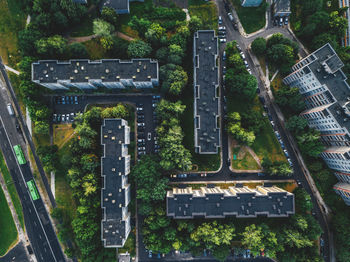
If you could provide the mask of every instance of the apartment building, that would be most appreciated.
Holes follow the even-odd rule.
[[[194,129],[195,151],[200,154],[217,154],[221,144],[220,131],[220,98],[219,79],[218,56],[218,40],[214,30],[202,30],[195,32],[194,37],[193,60],[194,58]]]
[[[344,12],[344,16],[347,20],[348,24],[348,26],[345,33],[344,37],[342,39],[342,45],[345,46],[349,46],[350,44],[350,36],[349,32],[350,26],[349,13],[350,15],[349,6],[349,0],[339,0],[339,8],[349,8]]]
[[[340,182],[333,186],[336,193],[339,194],[347,205],[350,206],[350,184],[346,183],[342,183]]]
[[[295,212],[294,196],[293,194],[275,186],[271,187],[267,187],[259,186],[254,189],[245,186],[243,187],[230,187],[227,189],[202,187],[199,189],[192,189],[191,187],[183,188],[175,188],[167,192],[167,215],[176,219],[190,219],[203,217],[206,218],[223,218],[229,216],[234,216],[238,218],[245,218],[261,216],[270,217],[287,217]]]
[[[103,0],[101,6],[101,10],[104,6],[105,7],[111,8],[115,10],[117,14],[129,14],[130,12],[129,2],[144,2],[144,0]]]
[[[297,87],[304,98],[307,109],[300,115],[307,120],[310,127],[314,128],[321,132],[321,139],[326,148],[321,155],[329,167],[335,170],[337,178],[344,177],[344,174],[350,174],[350,136],[349,132],[350,128],[350,87],[346,81],[347,78],[341,69],[344,65],[330,44],[326,44],[293,66],[291,74],[284,78],[283,82],[292,87]]]
[[[104,59],[95,61],[91,61],[86,59],[79,59],[77,60],[62,61],[52,60],[41,60],[32,64],[32,81],[53,90],[60,89],[66,90],[73,89],[106,89],[145,88],[152,88],[158,85],[159,81],[158,61],[150,59],[134,59],[125,61],[118,59]]]
[[[130,128],[124,119],[104,119],[101,129],[101,143],[104,153],[101,159],[101,171],[102,179],[101,202],[102,213],[101,230],[101,238],[105,248],[110,248],[123,247],[128,236],[131,230],[130,221],[130,214],[128,211],[128,205],[130,201],[130,185],[128,182],[128,175],[130,172],[130,156],[128,153],[128,146],[130,143]]]

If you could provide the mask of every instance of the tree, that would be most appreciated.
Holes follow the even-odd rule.
[[[42,37],[42,33],[39,31],[31,28],[27,28],[19,32],[18,37],[18,42],[19,48],[23,55],[28,56],[35,56],[36,54],[36,48],[35,43]]]
[[[227,54],[228,58],[229,57],[234,54],[237,53],[239,53],[237,47],[236,48],[237,42],[235,41],[230,41],[232,42],[228,42],[226,45],[225,50]]]
[[[137,190],[136,194],[137,198],[142,200],[146,202],[159,200],[163,200],[165,198],[167,186],[168,178],[164,177],[160,169],[159,161],[156,157],[148,156],[144,156],[138,164],[134,168],[131,173],[131,177],[135,182],[137,186]]]
[[[317,36],[313,38],[312,43],[312,47],[315,49],[317,49],[328,43],[330,43],[335,49],[338,45],[338,41],[337,43],[336,35],[328,33],[322,33],[324,34],[317,35]]]
[[[334,33],[339,37],[343,37],[345,33],[347,26],[347,20],[345,17],[341,16],[340,16],[338,11],[333,11],[330,15],[330,20],[329,25],[332,30],[332,32],[336,32]]]
[[[43,38],[35,42],[36,52],[46,58],[54,58],[61,57],[66,49],[67,43],[66,39],[59,35],[55,35],[47,38]]]
[[[230,246],[226,245],[221,245],[219,246],[214,248],[213,251],[213,256],[220,261],[225,261],[225,260],[229,254],[230,252]]]
[[[114,42],[112,36],[104,36],[100,38],[100,42],[102,46],[105,50],[111,50],[114,46]]]
[[[156,57],[160,64],[165,64],[167,62],[168,58],[169,51],[168,53],[168,48],[164,47],[159,48],[156,52]]]
[[[78,136],[79,141],[79,145],[83,148],[87,149],[92,147],[94,140],[94,138],[97,134],[97,132],[91,128],[87,122],[83,122],[82,124],[77,125],[77,128],[76,126],[75,130],[79,137]]]
[[[259,133],[262,129],[264,126],[264,120],[262,115],[260,111],[257,111],[250,109],[246,112],[242,113],[242,126],[247,129],[247,130],[252,131],[255,133]]]
[[[280,68],[280,73],[285,74],[289,72],[292,66],[295,63],[294,54],[293,48],[291,46],[283,44],[276,44],[267,49],[267,57],[269,62]]]
[[[242,235],[242,245],[249,249],[253,252],[258,252],[261,250],[259,249],[264,249],[265,247],[262,240],[263,236],[262,230],[260,226],[256,227],[255,224],[251,224],[251,225],[246,227],[244,231],[241,235]]]
[[[236,67],[241,68],[245,70],[245,66],[243,61],[241,57],[238,53],[236,53],[232,54],[232,55],[228,57],[227,65],[230,67],[236,68],[238,68]]]
[[[228,115],[228,119],[227,130],[230,135],[235,139],[242,143],[249,145],[249,146],[253,144],[255,137],[254,132],[248,132],[244,129],[241,126],[241,118],[238,112],[233,112]]]
[[[36,121],[34,127],[34,132],[37,134],[48,134],[49,132],[49,124],[45,121]]]
[[[117,26],[118,22],[118,16],[116,12],[113,8],[110,8],[106,6],[105,5],[102,9],[101,14],[102,19],[106,21],[115,27]]]
[[[166,121],[173,117],[177,119],[179,118],[179,117],[184,111],[186,107],[185,105],[182,105],[181,101],[178,101],[174,103],[168,101],[164,99],[161,99],[156,108],[156,111],[158,116],[161,121]]]
[[[139,34],[139,35],[143,37],[147,31],[151,24],[151,21],[148,20],[143,18],[138,19],[136,16],[132,16],[132,17],[128,24],[132,29],[136,30]]]
[[[151,42],[155,42],[161,39],[161,38],[165,33],[166,30],[157,23],[152,23],[145,34],[146,39],[150,41]]]
[[[188,23],[189,31],[190,29],[191,34],[193,34],[197,31],[203,26],[202,21],[198,16],[193,15]]]
[[[258,37],[253,41],[251,45],[252,50],[256,56],[261,56],[265,55],[266,49],[266,40],[262,37]]]
[[[227,87],[229,88],[232,93],[241,94],[243,98],[247,99],[248,100],[252,100],[255,96],[256,95],[257,83],[255,76],[248,74],[235,74],[233,70],[229,69],[226,74],[226,78],[225,79]]]
[[[302,97],[299,92],[299,88],[291,88],[287,86],[283,85],[282,86],[282,87],[278,89],[275,95],[275,99],[277,104],[282,107],[288,112],[293,112],[294,114],[298,114],[305,109],[305,105],[302,98]]]
[[[113,25],[101,19],[95,19],[93,22],[93,31],[95,35],[102,37],[106,37],[111,36],[111,34],[114,30],[115,29]]]
[[[321,10],[323,4],[323,0],[306,0],[304,1],[303,2],[303,8],[301,9],[302,13],[302,17],[306,18],[307,17],[313,14],[320,10]]]
[[[162,89],[167,91],[172,94],[177,95],[179,95],[182,91],[182,89],[186,86],[188,79],[187,74],[182,68],[178,66],[176,70],[172,71],[169,72],[167,77],[165,81],[164,81],[162,85]]]
[[[295,116],[290,117],[287,122],[286,125],[287,129],[289,129],[292,133],[297,135],[302,133],[307,127],[307,120],[299,116],[293,115]]]
[[[89,58],[89,55],[85,46],[86,45],[84,45],[80,43],[75,43],[68,45],[67,50],[69,55],[69,59],[80,59]]]
[[[296,137],[298,145],[301,151],[305,154],[312,157],[318,157],[320,153],[324,150],[324,147],[320,141],[320,133],[314,129],[310,129],[309,131],[300,135]]]
[[[130,58],[141,58],[146,57],[150,55],[152,51],[152,49],[150,45],[146,43],[141,40],[134,40],[129,44],[127,52]]]
[[[204,243],[205,247],[209,249],[213,249],[218,247],[222,245],[230,245],[232,240],[235,235],[235,229],[234,225],[230,224],[220,224],[215,220],[212,222],[208,222],[204,223],[196,228],[190,235],[191,239],[195,241]]]
[[[276,161],[272,163],[269,159],[265,158],[264,158],[262,162],[262,166],[263,166],[265,172],[270,174],[272,175],[289,176],[293,173],[293,169],[290,167],[288,163],[280,161]]]

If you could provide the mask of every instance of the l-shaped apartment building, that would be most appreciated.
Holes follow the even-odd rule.
[[[344,65],[330,44],[326,44],[303,59],[292,67],[292,73],[284,78],[283,82],[292,87],[297,87],[304,98],[307,109],[300,115],[307,120],[310,127],[318,130],[321,134],[321,140],[326,147],[321,156],[329,167],[334,170],[337,178],[343,183],[350,183],[350,87],[347,82],[347,78],[341,69]],[[348,205],[350,205],[350,194],[346,193],[344,186],[334,186],[335,191],[341,195]]]
[[[221,145],[220,130],[220,97],[219,80],[218,55],[218,38],[215,34],[215,30],[198,30],[194,35],[193,51],[194,67],[194,141],[196,153],[203,154],[217,154]]]
[[[134,59],[130,60],[110,59],[105,59],[93,61],[86,59],[77,59],[68,61],[46,60],[41,60],[32,64],[32,81],[53,90],[62,89],[60,90],[79,89],[95,89],[102,88],[115,89],[136,88],[142,89],[147,88],[152,88],[158,85],[159,81],[159,74],[158,61],[151,59]]]
[[[130,185],[128,182],[128,175],[130,172],[130,156],[128,153],[128,146],[130,143],[130,128],[124,119],[104,119],[101,129],[101,145],[103,145],[104,153],[101,162],[102,188],[101,193],[101,206],[102,210],[101,233],[101,238],[105,248],[114,248],[123,247],[128,236],[131,230],[130,221],[130,214],[128,211],[128,205],[130,202]]]

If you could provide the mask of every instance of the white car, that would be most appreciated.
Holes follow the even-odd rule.
[[[245,67],[248,68],[249,66],[246,60],[244,60]]]
[[[137,142],[144,143],[145,141],[145,139],[138,139]]]
[[[247,70],[249,74],[253,74],[252,73],[251,69],[248,68]]]
[[[222,43],[226,43],[226,38],[221,38],[220,41]]]
[[[148,141],[152,140],[151,139],[151,133],[149,132],[147,136]]]
[[[245,59],[245,56],[243,52],[240,52],[240,57],[241,55],[242,59]]]
[[[144,151],[145,149],[145,147],[138,147],[138,151]]]
[[[143,111],[143,108],[141,107],[137,107],[136,110],[139,111]]]
[[[137,123],[137,126],[143,126],[141,127],[145,126],[145,123]]]
[[[63,114],[62,117],[62,122],[65,122],[65,114]]]
[[[225,31],[226,29],[226,27],[224,26],[219,26],[218,30],[221,31]]]
[[[274,121],[270,121],[271,125],[274,126],[274,124],[275,126]]]

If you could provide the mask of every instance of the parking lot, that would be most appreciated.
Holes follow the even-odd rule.
[[[135,140],[137,152],[139,157],[145,154],[155,153],[159,153],[159,147],[155,129],[157,125],[158,121],[155,109],[161,97],[159,95],[149,94],[115,94],[91,95],[83,94],[85,95],[63,96],[54,95],[50,97],[53,111],[52,119],[52,123],[62,123],[62,124],[74,122],[76,116],[83,113],[88,105],[99,105],[103,104],[107,105],[111,105],[119,103],[126,103],[135,107],[135,132]]]

